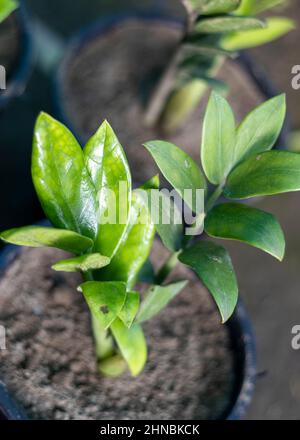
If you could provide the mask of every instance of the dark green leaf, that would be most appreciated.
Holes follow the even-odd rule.
[[[138,292],[127,292],[126,299],[123,307],[118,316],[126,326],[126,327],[130,328],[137,314],[139,307],[140,298]]]
[[[194,212],[198,209],[196,200],[197,198],[196,189],[206,189],[206,184],[205,179],[199,167],[195,161],[181,149],[171,143],[162,141],[151,141],[144,144],[144,145],[150,153],[164,176],[168,181],[176,190]],[[192,190],[192,197],[186,197],[184,190]]]
[[[93,247],[93,241],[89,238],[68,230],[37,226],[27,226],[25,227],[12,229],[5,231],[0,234],[0,238],[6,242],[16,245],[34,247],[52,247],[64,250],[76,254],[86,252]]]
[[[251,156],[235,168],[229,176],[224,190],[224,194],[227,198],[234,199],[245,199],[258,196],[271,195],[300,190],[300,154],[284,151],[275,151],[275,150],[252,156]]]
[[[233,113],[227,101],[222,97],[214,92],[212,92],[206,111],[203,126],[201,153],[202,166],[207,177],[210,182],[217,185],[223,182],[227,176],[233,164],[234,160],[235,132],[235,121]]]
[[[163,190],[161,192],[154,189],[153,191],[149,190],[141,194],[148,203],[148,205],[152,220],[156,227],[157,232],[161,238],[164,245],[171,251],[176,251],[181,248],[183,231],[183,219],[180,211],[168,193]]]
[[[221,45],[224,49],[234,51],[255,47],[268,43],[277,39],[286,34],[295,28],[296,26],[295,22],[287,18],[283,17],[270,17],[265,20],[266,27],[262,29],[250,30],[241,32],[237,32],[231,33],[223,37]]]
[[[137,376],[143,369],[147,359],[147,347],[145,337],[142,329],[140,325],[136,324],[132,325],[132,326],[129,330],[120,319],[116,319],[111,326],[111,330],[120,350],[122,355],[126,361],[133,376]]]
[[[205,229],[206,233],[213,237],[237,240],[258,248],[270,254],[282,262],[285,250],[285,241],[283,232],[281,226],[273,215],[257,209],[244,205],[236,203],[228,203],[226,204],[221,204],[212,209],[208,214],[205,221]]]
[[[135,284],[139,272],[150,254],[155,233],[155,227],[152,222],[146,201],[141,196],[139,191],[133,191],[132,204],[130,215],[130,220],[125,235],[116,255],[112,259],[110,265],[106,267],[99,272],[99,276],[101,280],[108,280],[112,279],[126,282],[129,289]]]
[[[84,163],[83,154],[81,148],[69,130],[63,125],[45,113],[40,113],[35,126],[32,157],[32,176],[34,185],[45,213],[54,226],[65,229],[69,229],[91,238],[95,237],[97,232],[96,199],[92,183]]]
[[[121,311],[124,305],[126,297],[126,284],[121,282],[105,282],[89,281],[80,285],[78,290],[83,292],[83,294],[91,311],[95,319],[99,320],[100,324],[106,329],[108,329]]]
[[[199,20],[195,27],[195,32],[200,33],[208,34],[217,33],[224,33],[238,31],[243,31],[256,29],[260,29],[265,27],[265,23],[263,21],[253,17],[226,16],[221,16],[219,17],[207,18]]]
[[[162,311],[173,298],[184,289],[188,282],[189,281],[181,281],[165,286],[152,286],[146,294],[145,298],[142,303],[137,317],[137,322],[141,323],[149,320]]]
[[[99,269],[106,266],[111,262],[109,258],[98,253],[91,253],[93,254],[88,254],[73,258],[62,260],[53,265],[52,269],[59,271],[71,272],[80,271],[85,272],[91,270]]]
[[[235,163],[239,163],[242,158],[243,159],[251,154],[260,153],[271,149],[274,145],[279,135],[283,125],[286,111],[285,95],[283,94],[271,99],[265,102],[248,114],[238,129],[237,134],[237,138],[235,150]]]
[[[93,183],[99,205],[98,207],[99,221],[100,226],[95,245],[95,250],[104,255],[111,257],[116,253],[124,235],[128,219],[131,200],[131,178],[130,171],[124,151],[115,134],[107,121],[104,121],[96,133],[91,138],[86,145],[84,149],[85,163]],[[111,221],[107,222],[106,219],[111,216],[116,218]]]
[[[209,241],[201,241],[182,252],[179,256],[179,260],[193,269],[198,275],[213,296],[220,311],[223,323],[229,319],[235,308],[238,297],[238,288],[235,274],[230,257],[225,248]]]

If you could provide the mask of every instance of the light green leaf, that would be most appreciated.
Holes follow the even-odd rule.
[[[17,9],[19,5],[18,1],[12,0],[0,0],[0,23],[6,19],[13,11]]]
[[[106,266],[111,262],[109,258],[98,253],[91,253],[93,254],[88,254],[73,258],[62,260],[54,264],[51,268],[57,271],[71,272],[80,271],[85,272],[91,270],[99,269]]]
[[[118,316],[126,326],[126,327],[130,328],[137,314],[139,307],[140,300],[139,293],[137,292],[127,292],[126,299],[123,307]]]
[[[202,98],[207,90],[208,86],[205,81],[197,79],[193,79],[173,92],[168,100],[162,116],[162,126],[167,133],[171,133],[175,131],[197,107]]]
[[[189,281],[182,281],[164,286],[152,286],[146,294],[145,298],[142,302],[139,312],[137,316],[137,322],[141,323],[151,319],[152,318],[163,310],[171,300],[185,288],[188,282]]]
[[[194,10],[198,13],[203,15],[207,15],[222,14],[234,11],[239,5],[241,0],[189,0]]]
[[[106,329],[108,329],[120,313],[124,305],[126,297],[126,284],[121,282],[105,282],[89,281],[79,285],[81,286],[77,289],[82,292],[85,298],[93,316],[97,320],[99,320],[100,324]]]
[[[45,113],[40,113],[35,126],[32,157],[32,178],[38,196],[45,213],[53,225],[59,228],[71,230],[94,239],[97,233],[96,202],[95,194],[91,180],[84,163],[83,154],[81,148],[69,130],[63,125]]]
[[[273,215],[255,208],[236,203],[228,203],[226,204],[221,204],[212,209],[208,214],[205,221],[205,232],[210,236],[219,238],[237,240],[258,248],[270,254],[282,262],[285,250],[285,241],[283,232],[281,226]]]
[[[124,373],[127,367],[127,365],[124,359],[120,354],[116,355],[100,361],[98,363],[99,372],[104,375],[106,376],[113,377],[118,377],[123,373]]]
[[[285,94],[282,94],[271,99],[263,103],[248,114],[237,130],[237,137],[235,151],[235,163],[237,163],[251,154],[260,153],[272,149],[282,129],[286,112]]]
[[[197,213],[202,207],[197,206],[197,189],[206,189],[206,184],[205,179],[198,165],[191,157],[178,147],[171,143],[163,141],[151,141],[143,144],[150,153],[164,176],[175,189],[193,211]],[[192,190],[191,193],[192,197],[188,197],[186,190]]]
[[[213,91],[209,100],[204,119],[203,126],[201,153],[202,166],[207,177],[210,182],[217,185],[224,181],[231,169],[234,162],[235,132],[235,119],[231,108],[226,100],[222,97]]]
[[[269,9],[271,9],[277,6],[282,5],[287,3],[287,1],[285,0],[242,0],[241,5],[236,12],[237,15],[257,15]]]
[[[138,191],[133,191],[132,204],[130,214],[130,220],[125,235],[116,255],[112,259],[110,265],[100,270],[97,276],[102,280],[108,280],[112,279],[126,282],[129,290],[135,283],[139,272],[150,254],[155,233],[155,226],[152,222],[146,201],[143,198]]]
[[[275,150],[252,156],[251,156],[235,168],[229,176],[224,191],[225,197],[232,199],[245,199],[253,197],[276,194],[300,190],[300,154],[284,151],[275,151]]]
[[[132,326],[129,330],[120,319],[116,319],[111,326],[111,330],[119,348],[122,355],[126,361],[133,376],[137,376],[143,369],[145,365],[147,358],[147,347],[145,337],[142,329],[140,325],[136,324],[132,325]]]
[[[182,252],[179,256],[180,261],[194,270],[214,297],[222,318],[223,323],[229,319],[233,312],[236,306],[238,297],[238,288],[235,274],[230,257],[225,248],[209,241],[199,241],[198,243]]]
[[[229,50],[235,51],[259,46],[268,43],[277,39],[281,37],[289,32],[294,29],[295,29],[296,25],[294,21],[284,17],[271,17],[266,19],[266,27],[263,29],[259,29],[240,32],[235,32],[231,34],[224,36],[222,40],[221,44],[224,49]]]
[[[58,229],[49,227],[33,226],[25,226],[27,227],[16,228],[5,231],[0,234],[0,238],[4,241],[15,245],[33,247],[52,247],[64,250],[76,254],[78,254],[89,251],[93,246],[93,241],[89,238],[68,230]]]
[[[116,253],[124,235],[128,221],[131,201],[131,178],[130,171],[124,151],[115,134],[107,121],[104,121],[96,133],[91,138],[84,148],[85,163],[92,180],[97,197],[97,204],[99,217],[99,230],[96,241],[94,250],[111,257]],[[113,221],[106,221],[109,217]]]
[[[140,188],[141,189],[148,190],[155,189],[159,189],[160,181],[159,175],[157,174],[144,183]]]
[[[199,33],[207,34],[220,33],[224,33],[257,29],[261,29],[265,27],[265,23],[261,20],[253,17],[225,16],[220,16],[218,17],[200,19],[195,26],[194,32]]]

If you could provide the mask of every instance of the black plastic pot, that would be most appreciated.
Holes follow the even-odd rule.
[[[256,377],[256,346],[251,324],[243,303],[239,301],[237,308],[233,316],[226,325],[228,328],[231,340],[232,350],[235,354],[234,364],[235,374],[235,385],[230,404],[224,413],[222,419],[233,420],[238,420],[244,417],[249,404],[251,401],[254,390]],[[27,418],[25,412],[16,405],[8,393],[0,378],[0,418],[14,420]],[[2,276],[15,259],[19,257],[20,247],[9,245],[4,247],[0,254],[0,276]]]
[[[13,72],[7,84],[7,87],[5,91],[1,91],[0,96],[0,110],[2,110],[12,99],[21,95],[24,91],[32,70],[33,64],[33,48],[32,39],[28,23],[28,17],[22,2],[20,6],[14,14],[17,24],[20,30],[20,52]]]

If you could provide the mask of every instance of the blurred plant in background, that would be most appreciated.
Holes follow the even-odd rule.
[[[170,63],[157,84],[146,111],[145,121],[147,125],[153,125],[159,122],[167,133],[177,129],[198,105],[209,86],[219,93],[226,93],[228,89],[227,85],[216,78],[216,74],[227,57],[235,57],[239,50],[250,48],[268,43],[284,35],[295,28],[295,23],[290,19],[280,16],[257,18],[256,15],[263,13],[277,6],[284,6],[288,0],[181,0],[187,12],[187,24],[185,34]]]

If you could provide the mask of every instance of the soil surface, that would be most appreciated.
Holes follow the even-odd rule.
[[[0,24],[0,65],[5,67],[6,71],[7,78],[8,80],[16,64],[18,57],[20,46],[19,48],[20,38],[20,31],[18,26],[14,15],[12,15],[9,17]]]
[[[145,327],[149,348],[149,358],[145,371],[137,378],[133,378],[127,373],[117,380],[97,375],[88,309],[82,297],[75,287],[82,281],[78,274],[57,274],[50,269],[51,264],[64,256],[62,252],[51,249],[24,249],[11,265],[0,282],[0,324],[5,326],[7,335],[7,350],[1,351],[0,377],[32,419],[140,419],[144,420],[159,419],[209,419],[221,417],[229,403],[233,387],[233,357],[226,327],[222,326],[215,306],[209,294],[187,269],[179,269],[176,275],[179,280],[188,275],[191,279],[189,286],[161,314]],[[163,255],[160,245],[156,244],[156,260],[162,259]]]
[[[182,31],[180,27],[159,22],[147,22],[131,20],[95,37],[82,47],[75,55],[67,57],[64,64],[64,75],[61,79],[62,85],[63,103],[67,117],[78,135],[85,140],[96,131],[103,119],[108,119],[116,132],[127,154],[134,178],[138,182],[144,181],[157,172],[157,168],[142,145],[145,141],[155,139],[166,139],[186,150],[198,163],[201,134],[201,125],[207,100],[203,99],[201,104],[184,126],[173,135],[166,136],[158,127],[148,128],[144,127],[144,112],[149,86],[165,68],[182,36]],[[226,81],[231,91],[229,98],[239,121],[254,107],[260,103],[263,99],[256,86],[237,62],[227,61],[217,77]]]

